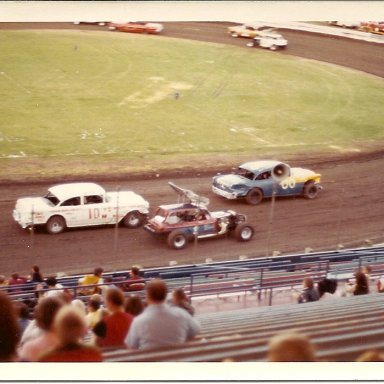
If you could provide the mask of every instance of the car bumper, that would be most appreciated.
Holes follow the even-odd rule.
[[[145,231],[146,231],[154,235],[155,236],[161,236],[167,233],[168,232],[163,232],[157,231],[154,227],[149,224],[145,224],[143,227]]]
[[[24,229],[32,225],[33,224],[31,220],[26,220],[25,218],[23,219],[21,214],[16,210],[13,210],[13,217],[16,222]]]
[[[212,190],[215,194],[219,195],[228,199],[236,199],[239,197],[237,193],[232,192],[228,192],[214,186],[212,186]]]

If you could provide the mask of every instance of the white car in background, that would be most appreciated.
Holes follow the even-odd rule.
[[[261,36],[257,36],[253,38],[252,42],[248,43],[247,46],[250,47],[260,47],[269,49],[273,51],[275,51],[279,49],[284,49],[288,45],[288,41],[280,34],[275,32],[268,32],[270,33],[266,33]]]
[[[131,191],[119,191],[107,192],[98,184],[87,182],[62,184],[50,187],[44,197],[26,197],[18,199],[13,214],[14,219],[24,228],[36,226],[45,226],[48,233],[53,234],[61,233],[67,228],[114,224],[120,223],[126,227],[135,228],[143,224],[149,211],[149,203],[139,195]]]

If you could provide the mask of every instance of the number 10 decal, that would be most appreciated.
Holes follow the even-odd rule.
[[[99,208],[92,208],[94,209],[89,209],[89,219],[99,219],[100,217],[100,212]]]

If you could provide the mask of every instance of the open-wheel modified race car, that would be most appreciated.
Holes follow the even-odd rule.
[[[247,203],[251,205],[259,204],[265,198],[275,196],[294,196],[301,195],[308,199],[313,199],[317,197],[318,193],[322,188],[320,181],[321,175],[310,170],[302,168],[291,168],[286,164],[273,160],[250,161],[239,166],[235,173],[231,174],[214,176],[212,182],[212,191],[218,195],[230,199],[237,199],[244,198]]]
[[[185,248],[190,240],[214,237],[220,237],[233,233],[238,241],[250,241],[254,233],[253,227],[246,222],[246,216],[230,210],[210,212],[206,207],[209,203],[209,199],[198,195],[187,189],[181,188],[170,182],[169,185],[184,199],[184,203],[179,203],[167,205],[162,205],[158,207],[154,217],[150,219],[144,227],[144,229],[153,234],[165,237],[170,247],[174,249],[181,249]]]
[[[119,191],[107,192],[98,184],[86,182],[74,183],[62,184],[51,187],[43,197],[26,197],[18,199],[13,214],[14,220],[20,224],[22,228],[37,226],[45,226],[48,233],[53,234],[61,233],[68,227],[79,227],[123,223],[125,227],[135,228],[142,225],[148,213],[149,203],[139,195],[131,191]]]

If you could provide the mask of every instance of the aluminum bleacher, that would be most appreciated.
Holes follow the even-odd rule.
[[[206,314],[197,316],[202,326],[201,334],[194,340],[181,345],[142,351],[135,351],[122,348],[103,352],[105,361],[149,362],[153,361],[174,362],[184,362],[247,361],[264,361],[267,353],[267,343],[271,337],[281,332],[293,330],[307,335],[315,346],[317,359],[321,361],[353,361],[361,354],[372,349],[384,351],[384,330],[381,324],[384,312],[383,300],[384,295],[376,293],[367,295],[326,300],[311,303],[292,305],[281,305],[259,308],[250,308],[234,311]]]
[[[220,297],[237,296],[257,293],[260,297],[261,293],[269,295],[268,302],[271,306],[273,297],[282,290],[291,290],[300,286],[304,277],[311,276],[317,281],[326,276],[345,281],[352,276],[354,271],[364,265],[370,265],[372,269],[372,276],[379,279],[384,273],[384,245],[361,248],[323,252],[298,254],[274,257],[217,262],[212,263],[142,269],[142,277],[146,280],[157,277],[165,279],[170,289],[177,287],[183,287],[193,300],[206,297]],[[7,290],[12,298],[16,300],[36,299],[36,292],[31,284],[26,284],[17,287],[17,291],[10,292],[8,286],[1,286],[0,290]],[[72,293],[73,297],[88,298],[78,294],[83,287],[79,286],[78,281],[82,275],[60,277],[56,280]],[[126,271],[104,273],[105,277],[112,277],[112,281],[118,285],[125,281]]]

